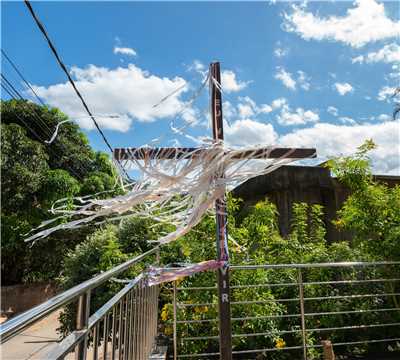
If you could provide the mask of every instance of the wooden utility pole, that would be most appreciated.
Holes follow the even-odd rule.
[[[232,344],[231,323],[230,300],[229,275],[229,259],[227,229],[227,221],[226,200],[224,195],[222,198],[217,199],[215,204],[216,212],[216,227],[217,237],[216,241],[217,251],[217,260],[224,261],[225,265],[217,270],[218,284],[219,327],[220,357],[221,360],[232,360]],[[222,104],[221,90],[214,84],[214,80],[221,85],[220,62],[215,62],[210,64],[211,98],[211,109],[212,119],[213,137],[215,141],[224,140],[223,129]],[[215,175],[219,177],[224,177],[224,169],[221,169],[221,173]]]
[[[232,360],[232,345],[231,322],[229,281],[229,259],[227,229],[227,216],[225,196],[221,198],[216,200],[216,226],[217,238],[216,242],[217,250],[217,259],[224,262],[226,265],[218,270],[219,323],[220,360]],[[192,156],[198,156],[204,150],[199,149],[194,153],[195,148],[180,148],[164,147],[162,148],[116,148],[113,152],[114,157],[117,161],[135,159],[173,159],[177,160],[182,159],[187,159]],[[213,137],[215,141],[220,141],[224,139],[223,127],[220,64],[215,62],[210,64],[211,106]],[[312,148],[271,148],[267,147],[254,150],[244,150],[236,153],[237,160],[250,159],[280,159],[284,158],[299,159],[314,157],[316,156],[316,150]],[[214,175],[218,178],[224,177],[224,169],[222,168]]]

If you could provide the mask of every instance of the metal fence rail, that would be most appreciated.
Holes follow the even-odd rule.
[[[158,294],[158,286],[146,286],[143,278],[140,276],[132,281],[92,315],[88,318],[88,325],[84,329],[74,331],[60,343],[54,346],[48,353],[46,359],[51,360],[64,359],[70,352],[75,351],[76,357],[86,359],[89,341],[93,359],[133,359],[141,360],[148,359],[151,352],[154,340],[157,334]]]
[[[154,248],[116,267],[78,285],[23,313],[11,319],[0,326],[0,334],[1,344],[6,342],[26,329],[58,309],[77,302],[77,314],[76,329],[59,343],[54,344],[47,356],[48,360],[63,359],[70,353],[74,351],[76,360],[86,359],[88,348],[93,359],[122,359],[126,360],[135,359],[144,360],[149,356],[157,330],[158,298],[158,286],[146,287],[143,275],[139,275],[92,314],[90,314],[90,305],[92,291],[108,281],[151,256],[158,253],[158,248]]]
[[[232,324],[237,324],[234,328],[232,336],[234,344],[232,354],[237,358],[249,357],[254,358],[259,353],[288,351],[298,353],[297,358],[309,359],[311,351],[317,351],[322,348],[321,340],[327,339],[332,340],[334,347],[345,347],[349,353],[356,346],[372,344],[394,344],[400,340],[400,287],[400,262],[342,262],[335,263],[260,265],[231,266],[232,274],[232,284],[231,288]],[[215,300],[216,286],[178,286],[174,283],[173,309],[175,358],[218,358],[218,334],[215,330],[218,326],[218,318],[199,316],[195,311],[206,307],[214,315],[217,308]],[[264,271],[266,283],[244,284],[242,277],[239,283],[235,283],[235,273],[245,272]],[[212,301],[203,301],[194,303],[186,301],[193,292],[207,294]],[[281,281],[272,283],[267,281],[271,274],[279,272]],[[276,313],[267,313],[271,305],[280,308]],[[191,352],[190,348],[203,349],[203,351]],[[267,298],[258,297],[262,290]],[[278,338],[282,343],[278,345],[273,344]],[[262,313],[254,314],[255,308]],[[246,331],[246,326],[255,330]],[[250,299],[249,293],[256,297]],[[389,271],[391,275],[384,275]],[[259,348],[257,344],[265,346]]]

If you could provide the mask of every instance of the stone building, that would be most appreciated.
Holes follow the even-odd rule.
[[[298,202],[305,202],[311,204],[321,204],[324,208],[325,220],[328,241],[336,241],[349,239],[349,234],[338,232],[332,223],[338,209],[339,210],[350,192],[348,188],[339,182],[336,178],[332,177],[329,169],[323,167],[297,166],[283,166],[269,174],[256,177],[247,181],[234,190],[234,195],[244,200],[245,206],[251,205],[266,198],[266,197],[276,205],[279,213],[279,227],[282,235],[287,235],[290,229],[291,216],[293,203]],[[400,176],[395,176],[375,175],[376,180],[383,182],[390,186],[400,185]]]

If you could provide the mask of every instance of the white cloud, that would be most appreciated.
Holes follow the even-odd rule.
[[[303,71],[299,70],[298,72],[297,70],[297,79],[289,72],[285,70],[285,69],[281,67],[277,67],[277,72],[275,75],[275,79],[277,79],[281,81],[285,87],[286,87],[292,90],[296,90],[297,85],[304,90],[308,91],[310,88],[310,82],[311,78]]]
[[[392,116],[391,116],[387,114],[381,114],[376,118],[379,120],[384,122],[386,121],[390,121],[392,120]],[[400,134],[399,135],[400,137]]]
[[[349,117],[343,116],[345,117],[339,117],[339,121],[340,121],[345,124],[347,123],[348,124],[354,124],[352,125],[356,124],[356,121],[353,119]]]
[[[310,82],[309,82],[311,79],[306,73],[300,70],[296,73],[298,73],[298,78],[297,80],[300,87],[304,90],[308,91],[310,88]]]
[[[198,60],[194,60],[191,64],[187,66],[187,71],[194,71],[204,76],[205,76],[207,72],[206,69],[205,65],[200,61]]]
[[[256,102],[246,95],[245,97],[239,97],[239,102],[237,106],[237,110],[235,113],[235,115],[242,119],[251,117],[257,115],[262,114],[266,114],[272,112],[273,110],[272,106],[265,104],[257,105]]]
[[[346,94],[346,93],[350,93],[353,92],[353,88],[351,84],[347,83],[335,83],[334,85],[338,93],[342,96]]]
[[[341,42],[356,48],[361,47],[368,43],[386,39],[398,37],[400,34],[400,21],[394,21],[387,17],[383,3],[379,3],[374,0],[356,0],[353,8],[348,9],[345,16],[337,16],[321,17],[305,10],[303,7],[293,5],[293,11],[289,14],[284,14],[284,27],[286,31],[297,33],[303,38],[307,40],[328,40]]]
[[[223,104],[223,117],[229,121],[234,118],[237,114],[235,107],[228,101],[224,101]]]
[[[281,137],[279,142],[284,146],[297,147],[315,147],[319,158],[328,158],[340,155],[349,155],[355,152],[357,147],[362,144],[365,140],[371,138],[379,147],[371,152],[371,156],[373,167],[375,173],[394,174],[400,169],[400,159],[399,155],[400,151],[399,141],[400,131],[400,121],[391,121],[382,123],[357,125],[336,125],[325,123],[319,123],[309,128],[296,130],[288,134]]]
[[[285,47],[283,47],[280,41],[278,41],[274,50],[274,56],[278,58],[282,58],[287,56],[289,53],[289,48]]]
[[[260,144],[267,145],[272,145],[276,143],[278,137],[276,132],[271,124],[266,124],[258,122],[253,120],[248,119],[236,120],[231,126],[225,126],[225,135],[226,141],[229,145],[233,146],[244,146]]]
[[[117,114],[120,118],[104,118],[100,116],[97,120],[101,127],[124,132],[129,130],[133,120],[149,122],[162,118],[176,115],[185,104],[181,99],[181,94],[186,91],[186,87],[172,96],[158,107],[154,108],[154,104],[180,87],[186,84],[185,79],[178,77],[170,78],[153,75],[130,63],[127,67],[120,67],[113,69],[91,65],[85,68],[72,67],[71,74],[76,80],[76,84],[94,114]],[[49,104],[59,108],[73,119],[82,127],[86,129],[93,129],[92,121],[87,116],[80,102],[69,83],[59,83],[47,87],[43,86],[34,86],[35,91]]]
[[[130,56],[137,56],[137,52],[132,48],[126,47],[121,47],[115,46],[113,51],[115,55],[116,54],[120,54]]]
[[[291,110],[289,106],[286,104],[283,106],[279,115],[277,115],[277,120],[279,124],[288,126],[293,125],[303,125],[310,122],[319,122],[319,116],[316,112],[309,110],[305,110],[299,107],[294,111]]]
[[[352,59],[352,63],[374,63],[378,62],[391,63],[396,63],[400,62],[400,45],[393,43],[384,46],[383,48],[376,52],[371,52],[366,55],[361,55],[356,57]]]
[[[272,109],[275,110],[280,108],[284,105],[287,104],[287,99],[283,98],[278,98],[274,100],[273,100],[271,104]]]
[[[338,116],[338,110],[337,108],[333,106],[329,106],[327,109],[327,112],[334,116]]]
[[[253,108],[251,105],[252,104],[244,103],[239,103],[238,105],[238,109],[239,117],[244,118],[251,117],[251,116],[255,115]]]
[[[229,70],[223,70],[221,74],[221,83],[223,90],[227,92],[228,93],[233,92],[237,92],[243,90],[248,84],[248,82],[243,82],[239,81],[236,79],[236,75],[233,71]]]
[[[371,152],[371,157],[374,173],[400,175],[400,159],[399,155],[400,149],[399,143],[400,129],[400,121],[392,121],[374,124],[369,123],[360,125],[344,125],[324,123],[319,123],[307,128],[295,130],[285,135],[279,136],[271,124],[265,124],[249,119],[237,120],[230,126],[226,126],[225,131],[226,140],[229,145],[248,146],[253,146],[259,144],[266,146],[278,144],[287,147],[316,147],[318,156],[317,163],[335,156],[354,154],[358,146],[368,139],[372,139],[379,147]]]
[[[377,99],[381,101],[389,100],[395,94],[396,88],[394,87],[385,86],[381,88],[378,94]]]
[[[296,88],[296,81],[292,78],[292,74],[286,71],[284,68],[279,67],[277,68],[277,72],[275,75],[275,79],[277,79],[281,81],[285,87],[290,88],[288,89],[295,90]]]
[[[272,106],[271,106],[267,104],[261,104],[259,108],[257,109],[259,109],[259,113],[264,113],[266,114],[272,112],[273,110]]]

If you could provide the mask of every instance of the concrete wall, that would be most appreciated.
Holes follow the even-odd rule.
[[[1,287],[1,308],[0,310],[2,315],[6,315],[7,317],[14,316],[31,308],[47,300],[53,296],[56,295],[57,291],[55,284],[51,283],[40,283],[36,284],[25,284]]]
[[[332,220],[335,218],[337,210],[339,210],[350,192],[344,185],[340,184],[336,178],[332,178],[328,169],[321,167],[293,166],[283,166],[271,173],[266,175],[256,177],[239,186],[233,193],[244,200],[246,206],[248,206],[266,198],[266,197],[276,205],[279,213],[279,227],[282,235],[286,235],[289,233],[292,214],[292,205],[296,202],[303,202],[311,204],[321,204],[324,208],[325,217],[324,219],[327,230],[327,241],[350,240],[350,234],[342,233],[338,232],[332,224]],[[400,183],[400,177],[392,176],[375,176],[376,180],[387,183],[390,187]]]

